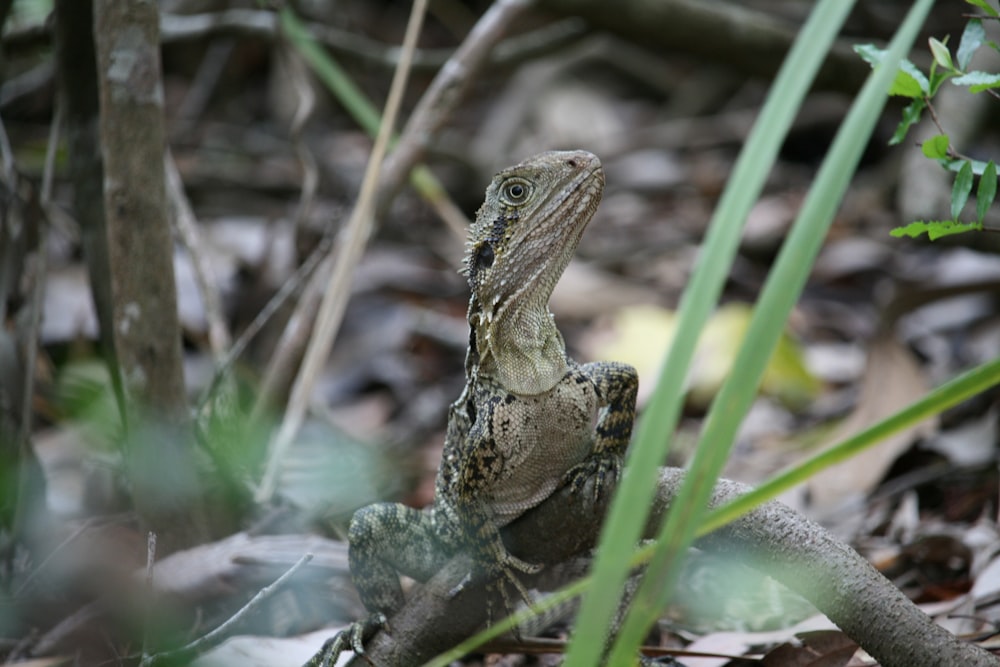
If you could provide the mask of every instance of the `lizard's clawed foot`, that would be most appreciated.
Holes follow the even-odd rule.
[[[346,629],[339,632],[333,637],[325,642],[322,648],[306,663],[304,667],[333,667],[342,652],[349,649],[371,663],[365,654],[364,643],[373,636],[377,630],[388,627],[387,617],[378,611],[365,619],[354,623]]]
[[[604,489],[615,484],[620,474],[622,462],[619,456],[599,453],[594,453],[572,468],[565,474],[563,483],[570,486],[571,492],[575,494],[580,492],[589,480],[593,479],[594,493],[594,502],[598,501]]]
[[[543,569],[543,565],[529,563],[507,553],[503,558],[489,568],[490,582],[487,586],[487,621],[490,626],[495,622],[493,605],[498,596],[503,602],[503,616],[510,616],[515,610],[514,594],[509,589],[513,589],[526,605],[531,606],[533,601],[527,589],[519,578],[517,572],[528,574],[535,574]],[[518,626],[514,626],[512,633],[517,641],[522,640]]]

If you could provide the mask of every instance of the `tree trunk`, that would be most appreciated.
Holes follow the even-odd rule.
[[[164,171],[165,134],[159,44],[157,3],[146,0],[97,0],[94,6],[94,30],[100,98],[100,140],[104,161],[103,197],[107,220],[107,248],[110,272],[111,330],[126,398],[125,459],[135,507],[166,552],[207,539],[207,525],[182,374],[181,339],[173,264],[173,246],[169,224]]]

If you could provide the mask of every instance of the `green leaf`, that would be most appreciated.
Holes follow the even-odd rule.
[[[904,59],[899,65],[897,73],[888,94],[894,96],[901,96],[915,99],[930,94],[930,84],[927,78],[911,61]],[[874,68],[884,60],[886,51],[871,44],[853,46],[856,53]]]
[[[1000,13],[986,2],[986,0],[964,0],[969,4],[978,7],[984,11],[990,16],[996,17],[1000,16]]]
[[[901,65],[894,81],[889,91],[889,95],[906,97],[911,98],[919,98],[930,93],[930,87],[929,82],[925,76],[913,65],[908,61],[904,61]],[[904,66],[910,64],[910,69]]]
[[[979,223],[983,223],[987,212],[994,200],[997,189],[997,172],[996,165],[991,159],[988,163],[981,176],[977,190],[977,219]]]
[[[970,164],[974,175],[982,175],[988,164],[989,163],[978,160],[971,160],[947,157],[936,160],[942,167],[957,174],[966,164]]]
[[[902,142],[905,138],[911,126],[920,120],[923,111],[926,106],[926,100],[922,97],[912,100],[904,109],[902,113],[902,119],[888,143],[891,145],[896,145]]]
[[[885,50],[880,49],[873,44],[857,44],[853,46],[853,50],[866,62],[873,66],[873,67],[881,62],[885,54]]]
[[[931,36],[928,41],[930,50],[937,64],[946,69],[953,70],[954,68],[951,55],[947,46],[939,40]]]
[[[942,83],[958,74],[957,70],[948,71],[946,70],[938,70],[936,63],[932,67],[929,80],[930,84],[930,92],[929,97],[935,96]]]
[[[925,156],[929,158],[942,158],[947,156],[950,143],[949,138],[946,134],[940,134],[926,140],[922,144],[922,151]]]
[[[951,213],[953,220],[957,220],[968,199],[972,189],[973,181],[973,172],[972,165],[966,161],[959,171],[954,183],[951,200]]]
[[[981,231],[983,227],[981,223],[964,223],[951,220],[947,221],[915,221],[903,227],[897,227],[890,231],[890,235],[894,237],[908,237],[917,238],[926,233],[931,241],[945,236],[963,233],[971,231]]]
[[[965,86],[969,86],[970,92],[975,93],[982,92],[983,90],[1000,87],[1000,73],[989,73],[981,71],[973,71],[951,79],[955,85]]]
[[[963,32],[956,54],[956,58],[959,70],[964,72],[967,68],[975,51],[982,45],[985,38],[985,32],[981,19],[970,19],[967,23]]]

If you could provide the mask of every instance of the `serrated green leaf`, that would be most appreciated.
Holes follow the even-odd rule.
[[[977,222],[973,223],[965,223],[953,221],[944,221],[939,223],[931,223],[931,227],[928,231],[928,236],[931,241],[937,240],[942,237],[974,231],[982,231],[982,224]]]
[[[942,237],[972,231],[981,231],[983,226],[979,223],[962,223],[951,220],[949,221],[916,221],[902,227],[896,227],[890,231],[890,235],[897,238],[904,237],[918,238],[924,234],[928,235],[929,240],[933,241]]]
[[[1000,13],[986,2],[986,0],[964,0],[969,4],[978,7],[984,11],[989,15],[995,17],[1000,16]]]
[[[919,98],[930,92],[930,87],[929,82],[921,72],[919,78],[911,73],[901,69],[897,74],[889,91],[889,95],[911,98]]]
[[[943,68],[950,70],[954,69],[951,55],[947,46],[939,40],[931,36],[928,41],[929,47],[936,63]]]
[[[930,91],[929,81],[922,71],[917,66],[905,58],[899,65],[899,69],[901,73],[906,75],[913,79],[923,94],[928,94]],[[899,78],[897,75],[897,82]]]
[[[880,49],[873,44],[857,44],[853,46],[853,50],[866,62],[873,66],[874,66],[881,62],[885,55],[885,50]]]
[[[970,92],[977,93],[987,89],[1000,87],[1000,73],[991,73],[980,71],[973,71],[952,79],[953,84],[961,86],[969,86]]]
[[[889,91],[889,95],[907,97],[913,99],[919,98],[930,93],[930,84],[927,78],[911,61],[904,59],[900,64],[897,74]],[[874,68],[884,59],[886,51],[871,44],[853,46],[856,53]]]
[[[929,232],[929,226],[932,224],[940,224],[937,222],[914,221],[905,226],[893,228],[890,232],[890,236],[897,238],[906,237],[917,238]]]
[[[977,219],[980,224],[984,221],[986,215],[995,198],[997,187],[997,172],[996,165],[992,160],[989,161],[980,178],[979,185],[977,189]]]
[[[981,19],[970,19],[965,26],[956,54],[956,59],[960,70],[964,72],[968,67],[970,61],[976,50],[982,45],[985,38],[985,32]]]
[[[902,113],[902,119],[889,141],[889,145],[896,145],[902,142],[905,138],[911,126],[920,120],[923,111],[926,106],[926,100],[922,97],[912,100],[904,109]]]
[[[923,153],[926,157],[934,159],[948,156],[948,149],[950,144],[949,137],[945,134],[939,134],[923,142],[921,147]]]
[[[972,189],[973,181],[973,171],[972,166],[967,160],[959,171],[955,179],[951,199],[951,213],[953,220],[957,220],[967,201]]]

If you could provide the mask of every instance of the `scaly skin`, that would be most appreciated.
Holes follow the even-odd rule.
[[[577,364],[566,355],[565,345],[547,305],[551,292],[564,271],[600,201],[605,181],[599,159],[589,152],[546,152],[496,174],[473,224],[465,266],[472,293],[469,306],[470,341],[466,362],[467,383],[460,397],[452,404],[433,506],[423,512],[395,503],[374,504],[357,511],[351,521],[349,558],[353,579],[371,616],[331,640],[309,665],[330,665],[347,645],[362,655],[364,641],[404,603],[398,577],[401,573],[421,581],[428,579],[456,552],[468,551],[510,611],[510,586],[527,600],[527,593],[517,574],[537,572],[541,566],[523,561],[507,551],[498,530],[541,502],[564,483],[579,488],[590,476],[596,476],[595,494],[618,474],[632,428],[638,379],[634,367],[618,363]]]

